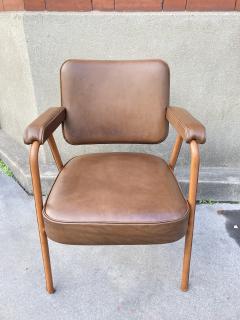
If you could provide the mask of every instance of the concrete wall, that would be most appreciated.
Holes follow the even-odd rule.
[[[22,14],[15,15],[1,14],[0,17],[0,126],[11,136],[21,143],[22,143],[22,134],[26,122],[29,121],[38,114],[35,96],[27,46],[23,24]]]
[[[207,126],[208,142],[203,148],[203,166],[227,166],[240,167],[239,155],[240,151],[240,139],[236,139],[239,133],[240,117],[240,95],[239,91],[240,77],[240,23],[239,14],[231,13],[99,13],[62,13],[42,14],[23,14],[23,23],[27,44],[33,84],[38,111],[43,111],[48,105],[59,105],[59,69],[62,62],[68,58],[97,59],[118,59],[161,58],[168,62],[171,70],[171,104],[184,106],[203,122]],[[153,147],[154,152],[162,151],[161,147]],[[65,146],[65,155],[69,155],[70,149]],[[24,117],[21,121],[27,123],[28,119]]]
[[[0,13],[0,91],[0,124],[2,129],[21,143],[24,128],[34,116],[50,106],[55,106],[60,104],[59,79],[59,69],[63,61],[70,58],[93,59],[128,59],[161,58],[169,64],[171,71],[171,104],[185,107],[204,123],[207,128],[208,142],[202,149],[202,167],[219,167],[240,168],[240,141],[239,137],[240,115],[240,96],[239,92],[240,76],[240,23],[239,14],[235,12],[209,13],[188,12],[158,13],[121,13],[113,12],[57,13],[24,12],[20,13]],[[167,144],[173,142],[172,132],[167,142],[156,146],[87,146],[75,147],[67,145],[58,133],[58,140],[65,160],[75,154],[92,151],[119,150],[138,150],[161,154],[166,158],[169,151]],[[188,158],[183,151],[181,158],[182,163],[187,164]],[[49,157],[46,152],[48,162]]]

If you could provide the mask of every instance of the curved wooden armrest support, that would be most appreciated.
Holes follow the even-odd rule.
[[[181,288],[184,292],[188,290],[189,279],[190,265],[191,258],[192,244],[194,225],[195,215],[196,201],[198,182],[200,160],[199,145],[195,139],[190,142],[190,152],[191,156],[190,171],[189,187],[188,196],[188,201],[190,210],[189,211],[189,216],[188,227],[185,238],[185,244],[183,264]],[[171,154],[169,164],[170,169],[173,171],[175,167],[179,154],[182,145],[183,139],[180,134],[178,135]]]
[[[46,235],[43,217],[42,212],[43,208],[42,191],[40,178],[39,161],[39,150],[41,143],[38,141],[34,141],[31,146],[29,162],[30,162],[30,166],[35,204],[37,218],[39,234],[41,247],[43,263],[45,272],[46,286],[48,293],[54,293],[54,289],[53,284],[51,266],[49,252],[47,236]],[[48,142],[54,159],[57,167],[60,172],[63,167],[63,164],[57,147],[54,138],[51,133],[48,138]]]
[[[188,199],[190,206],[194,203],[195,206],[197,190],[199,171],[200,161],[200,157],[199,146],[197,142],[193,140],[190,144],[191,160],[190,169],[190,173],[189,190]]]
[[[178,135],[175,142],[170,158],[169,163],[169,167],[170,167],[173,172],[175,167],[175,166],[177,162],[178,158],[181,148],[183,141],[182,137],[179,135]]]
[[[200,161],[199,146],[197,142],[193,140],[190,144],[191,159],[190,170],[189,190],[188,197],[188,201],[190,209],[189,216],[188,227],[187,232],[185,238],[185,244],[183,264],[181,288],[184,292],[188,290],[189,277],[192,245],[193,233],[194,227],[195,213],[196,201],[198,182],[199,171]]]
[[[31,146],[30,155],[29,162],[30,160],[30,167],[32,179],[33,191],[34,196],[35,204],[37,219],[39,233],[41,248],[43,262],[46,282],[46,286],[48,293],[53,293],[54,291],[52,276],[51,266],[49,252],[47,237],[45,232],[45,228],[42,213],[43,208],[42,193],[40,178],[39,168],[39,164],[38,160],[40,143],[38,141],[34,141]]]
[[[190,172],[189,193],[188,199],[189,203],[191,203],[193,198],[192,197],[192,193],[194,188],[197,188],[198,181],[198,177],[200,161],[199,144],[194,140],[193,139],[190,143],[190,149],[191,159]],[[183,140],[181,136],[179,135],[178,135],[175,142],[170,158],[169,163],[169,167],[173,172],[180,152]],[[196,196],[196,190],[195,192],[195,198]]]
[[[35,141],[34,141],[32,145],[31,145],[29,161],[30,163],[30,168],[32,180],[33,192],[35,200],[36,209],[37,213],[38,211],[42,211],[43,205],[42,196],[42,192],[40,179],[39,160],[39,150],[40,146],[39,142]],[[42,215],[38,218],[42,219]]]
[[[57,167],[59,171],[61,171],[63,167],[63,163],[61,159],[60,154],[58,149],[54,138],[52,134],[51,134],[48,139],[47,141],[48,141],[49,146],[51,150],[51,152]]]

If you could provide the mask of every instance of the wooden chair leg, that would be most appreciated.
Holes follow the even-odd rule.
[[[48,139],[48,143],[50,147],[54,160],[59,171],[61,171],[63,167],[63,165],[58,149],[54,138],[53,135],[50,135]]]
[[[30,156],[30,164],[32,179],[33,189],[35,204],[37,218],[39,233],[41,248],[43,262],[45,274],[46,284],[46,288],[49,294],[54,293],[54,289],[53,284],[51,266],[49,252],[47,236],[46,236],[43,217],[42,214],[43,205],[39,170],[38,159],[39,148],[40,146],[38,142],[34,142],[31,147]]]
[[[176,141],[173,148],[169,162],[169,166],[172,171],[174,171],[175,166],[177,162],[178,158],[181,148],[183,140],[181,136],[179,134],[176,139]]]
[[[181,290],[184,291],[188,291],[189,283],[189,274],[190,270],[191,254],[192,248],[193,230],[193,222],[190,222],[190,219],[189,222],[187,233],[185,237],[185,244],[184,253],[183,266],[182,275]],[[191,214],[194,214],[192,211]]]
[[[46,234],[44,230],[40,230],[40,226],[39,228],[39,235],[40,239],[42,256],[44,269],[45,274],[46,288],[47,292],[50,294],[51,294],[55,292],[55,290],[53,286],[53,282],[52,275],[50,258],[49,251],[48,242]]]
[[[188,291],[189,281],[190,263],[191,259],[192,243],[194,226],[195,214],[196,200],[198,180],[199,168],[200,161],[198,144],[193,140],[190,145],[191,153],[191,163],[190,174],[189,193],[188,200],[190,208],[190,213],[188,227],[185,239],[185,244],[182,275],[182,280],[181,287],[182,291]]]

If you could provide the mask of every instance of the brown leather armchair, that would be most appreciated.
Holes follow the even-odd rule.
[[[190,263],[199,167],[199,144],[205,143],[205,127],[182,108],[169,107],[169,69],[166,63],[160,60],[132,61],[93,61],[69,60],[64,63],[61,69],[61,107],[50,108],[27,127],[24,138],[25,144],[31,144],[30,165],[45,275],[47,292],[54,293],[47,237],[63,244],[88,245],[116,245],[157,244],[174,242],[185,236],[185,246],[181,287],[184,292],[188,289]],[[169,121],[177,132],[177,138],[168,164],[161,158],[150,154],[121,152],[88,154],[76,157],[63,164],[53,137],[54,130],[61,124],[65,140],[72,145],[110,143],[159,143],[167,138]],[[43,206],[38,159],[39,148],[47,139],[59,173]],[[174,174],[174,170],[183,140],[190,145],[191,159],[189,193],[188,200],[185,200]]]

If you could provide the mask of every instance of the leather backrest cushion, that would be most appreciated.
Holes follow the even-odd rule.
[[[67,142],[74,144],[115,143],[157,143],[163,141],[166,137],[168,133],[168,122],[166,119],[166,109],[169,104],[169,68],[163,61],[159,60],[129,61],[100,61],[68,60],[63,65],[61,69],[61,88],[62,104],[66,109],[66,119],[63,125],[63,133]]]

